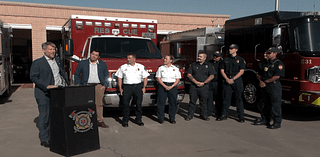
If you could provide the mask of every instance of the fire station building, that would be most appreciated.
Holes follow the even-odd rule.
[[[17,81],[24,82],[28,82],[29,75],[28,71],[31,65],[32,61],[44,55],[41,48],[41,44],[46,41],[54,42],[58,47],[61,43],[61,26],[64,25],[71,15],[86,15],[112,17],[132,18],[147,19],[154,19],[158,21],[158,28],[157,32],[158,36],[158,43],[169,33],[205,27],[209,27],[224,26],[225,21],[229,19],[230,15],[206,14],[198,14],[180,13],[164,12],[142,11],[132,10],[110,9],[100,8],[80,7],[57,5],[51,5],[30,3],[12,2],[0,1],[0,19],[5,23],[9,24],[13,29],[13,63],[23,69],[21,71],[23,74],[14,79]]]

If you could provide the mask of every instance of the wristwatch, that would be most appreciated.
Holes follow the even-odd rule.
[[[234,80],[236,79],[232,78],[233,81],[236,81]]]

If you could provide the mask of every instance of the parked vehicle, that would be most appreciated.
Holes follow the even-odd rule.
[[[316,106],[320,107],[320,12],[297,12],[279,11],[275,11],[239,18],[226,21],[225,26],[225,42],[226,46],[233,44],[238,44],[239,48],[238,55],[244,58],[247,64],[247,68],[243,76],[245,90],[244,91],[243,99],[246,106],[255,106],[258,102],[260,98],[259,89],[259,83],[256,77],[256,70],[259,62],[263,60],[263,53],[270,47],[275,46],[281,48],[283,53],[277,57],[285,64],[285,77],[281,80],[282,88],[282,98],[285,103]]]
[[[97,48],[101,50],[101,60],[105,61],[109,70],[110,77],[109,80],[109,86],[106,90],[104,100],[107,107],[119,107],[120,101],[117,80],[115,74],[119,67],[127,62],[126,56],[130,53],[135,53],[137,56],[137,62],[143,64],[150,75],[148,78],[148,84],[143,99],[142,106],[154,106],[156,103],[156,92],[157,82],[155,78],[155,73],[159,66],[163,64],[163,59],[156,45],[157,41],[157,20],[138,19],[126,18],[102,17],[96,16],[72,15],[68,21],[63,26],[63,35],[68,39],[65,39],[63,55],[65,62],[65,66],[72,83],[74,73],[77,66],[77,62],[84,59],[88,59],[92,50]],[[184,84],[182,80],[178,86],[178,102],[182,101],[184,97]],[[179,69],[183,73],[184,69]],[[69,57],[73,60],[71,61],[68,57]]]
[[[8,96],[10,95],[10,91],[11,85],[13,81],[13,72],[12,67],[13,69],[12,60],[12,30],[11,26],[7,24],[0,20],[0,95]]]

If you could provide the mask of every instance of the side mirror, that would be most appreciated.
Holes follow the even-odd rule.
[[[281,32],[281,28],[280,27],[276,27],[273,29],[272,44],[275,46],[277,46],[281,44],[281,37],[282,33]]]
[[[179,43],[174,43],[174,57],[177,58],[181,58],[182,54],[181,53],[181,45],[183,44]]]
[[[65,56],[73,56],[73,39],[65,39],[64,42],[64,52]]]

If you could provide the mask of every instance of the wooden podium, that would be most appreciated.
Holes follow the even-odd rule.
[[[70,156],[79,154],[95,150],[100,149],[99,136],[98,132],[97,119],[96,109],[95,102],[95,93],[94,86],[68,86],[70,87],[56,88],[50,90],[50,151],[57,153],[61,155]]]

